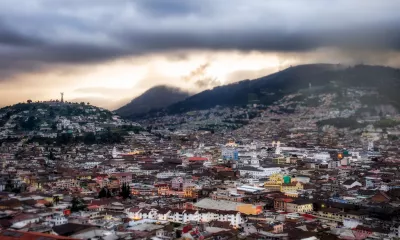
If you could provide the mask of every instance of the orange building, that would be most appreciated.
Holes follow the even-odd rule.
[[[184,197],[189,198],[197,198],[197,193],[196,189],[194,185],[190,185],[192,186],[185,186],[184,189]]]
[[[249,215],[257,215],[262,213],[263,209],[261,205],[256,206],[258,205],[247,204],[243,204],[236,207],[236,211],[240,211],[238,212]]]
[[[169,185],[165,183],[161,183],[163,184],[156,184],[155,186],[157,189],[158,195],[168,195],[168,193],[170,189]]]

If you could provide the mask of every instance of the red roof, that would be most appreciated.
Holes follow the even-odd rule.
[[[192,226],[190,225],[186,225],[188,226],[184,226],[182,230],[183,233],[186,233],[190,231],[191,229],[192,231]]]
[[[294,200],[290,198],[277,198],[276,201],[282,201],[288,203],[295,201]]]
[[[302,214],[302,218],[303,217],[307,219],[315,219],[316,217],[312,215],[308,214]]]
[[[97,209],[101,206],[95,205],[91,205],[86,208],[90,209]]]

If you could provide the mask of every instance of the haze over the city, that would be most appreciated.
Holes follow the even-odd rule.
[[[31,99],[35,101],[59,98],[59,92],[65,92],[65,100],[82,101],[111,109],[119,107],[151,87],[162,84],[177,86],[193,93],[222,84],[264,76],[292,65],[308,63],[376,64],[399,67],[400,19],[400,2],[395,0],[377,1],[311,1],[286,1],[194,0],[183,1],[167,0],[110,1],[102,0],[91,1],[71,0],[31,0],[21,1],[1,0],[0,8],[0,105],[4,106]]]

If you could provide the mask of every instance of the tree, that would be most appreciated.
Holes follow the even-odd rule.
[[[60,200],[59,196],[55,195],[57,196],[53,196],[53,201],[54,205],[57,205],[58,204]]]
[[[32,116],[31,116],[26,120],[28,121],[21,120],[20,122],[20,126],[25,130],[34,130],[38,125],[40,121],[36,117]]]
[[[85,102],[80,102],[80,105],[84,106],[85,104]]]
[[[50,118],[54,118],[56,115],[55,110],[54,112],[53,108],[50,108],[49,112],[49,116]]]
[[[130,188],[130,186],[128,184],[124,183],[123,182],[121,189],[120,195],[125,199],[129,198],[131,193]]]
[[[12,190],[13,193],[18,194],[22,192],[22,190],[21,186],[15,186]]]
[[[85,135],[83,140],[85,144],[92,144],[96,143],[96,137],[94,133],[92,132],[90,132],[86,134]]]
[[[100,191],[98,197],[101,198],[110,198],[112,196],[111,193],[108,189],[109,188],[103,187]]]
[[[28,104],[32,103],[32,100],[28,99],[27,102]]]
[[[77,212],[85,209],[86,207],[86,206],[82,200],[82,199],[75,197],[74,196],[71,202],[71,212]]]
[[[7,192],[11,192],[14,186],[13,185],[11,180],[9,179],[8,179],[5,186],[5,191]]]
[[[55,160],[55,158],[54,154],[52,150],[51,149],[48,157],[50,160]]]

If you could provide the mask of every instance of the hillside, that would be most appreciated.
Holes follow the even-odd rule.
[[[183,100],[190,96],[190,94],[181,90],[173,87],[162,85],[156,86],[148,90],[141,95],[133,99],[131,102],[115,111],[118,114],[122,116],[129,116],[146,113],[151,110],[160,109]]]
[[[0,141],[18,141],[22,139],[32,140],[32,139],[50,142],[64,143],[75,142],[96,143],[100,142],[109,143],[122,141],[124,132],[131,130],[138,130],[139,126],[132,122],[121,119],[110,111],[83,103],[71,103],[67,102],[63,103],[57,101],[37,102],[33,102],[29,101],[29,103],[20,103],[12,106],[8,106],[0,109]]]
[[[389,103],[398,108],[400,107],[400,96],[397,94],[400,89],[400,69],[378,66],[360,65],[349,67],[343,65],[325,64],[311,64],[292,67],[265,77],[253,80],[246,80],[236,83],[218,87],[211,90],[204,91],[168,107],[166,113],[172,114],[211,108],[218,105],[223,106],[234,106],[245,105],[251,103],[256,103],[268,105],[276,101],[289,94],[298,92],[300,90],[333,92],[348,87],[370,87],[380,92],[379,103]],[[376,104],[377,102],[375,98],[370,104]]]

